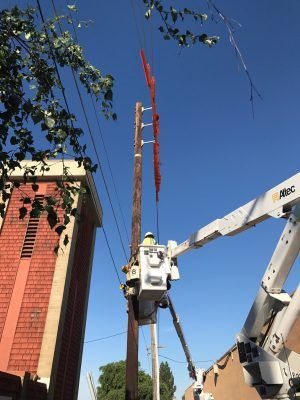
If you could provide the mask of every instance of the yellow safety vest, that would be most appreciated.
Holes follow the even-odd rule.
[[[146,237],[146,239],[145,237],[142,243],[142,245],[156,245],[156,242],[154,238],[150,237]]]

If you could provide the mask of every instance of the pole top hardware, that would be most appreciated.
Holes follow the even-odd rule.
[[[152,107],[142,107],[142,112],[150,110],[152,110]]]
[[[150,123],[146,124],[142,123],[142,129],[145,127],[152,126],[153,124],[154,123]]]
[[[142,140],[142,145],[141,143],[142,147],[144,144],[156,143],[155,142],[154,140],[146,141]]]

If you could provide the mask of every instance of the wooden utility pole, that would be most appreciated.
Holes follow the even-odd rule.
[[[135,109],[135,127],[134,150],[134,164],[133,187],[132,223],[131,250],[131,255],[132,257],[136,256],[141,239],[141,206],[142,184],[142,104],[137,101]],[[128,322],[127,345],[126,371],[125,394],[125,400],[137,400],[138,396],[138,328],[139,330],[138,321],[139,305],[136,294],[128,297]]]
[[[152,366],[152,371],[153,393],[153,400],[160,400],[160,392],[159,373],[158,352],[157,334],[156,325],[157,324],[152,324],[150,325],[151,333],[151,344]]]

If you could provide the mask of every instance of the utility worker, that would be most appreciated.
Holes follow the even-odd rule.
[[[155,238],[154,234],[151,232],[147,232],[144,237],[142,244],[143,245],[155,245],[157,244]]]

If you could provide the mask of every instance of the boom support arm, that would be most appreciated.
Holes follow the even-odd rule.
[[[279,218],[285,215],[300,199],[300,172],[255,199],[233,211],[222,218],[214,221],[192,234],[187,240],[180,244],[172,250],[171,255],[175,258],[190,250],[203,246],[211,241],[223,236],[233,236],[271,217]]]
[[[167,295],[168,305],[170,311],[173,319],[173,323],[176,331],[181,343],[183,350],[185,354],[188,366],[189,375],[194,381],[193,388],[193,392],[194,400],[214,400],[212,393],[203,393],[203,386],[206,378],[206,374],[204,369],[196,369],[196,367],[192,360],[191,354],[186,341],[184,335],[181,325],[179,321],[179,318],[175,311],[173,304],[169,295]]]
[[[182,346],[187,361],[189,374],[192,379],[196,380],[196,369],[194,364],[186,341],[179,320],[179,318],[175,311],[173,304],[169,295],[168,296],[168,303],[169,309],[173,319],[173,323],[178,336]]]

